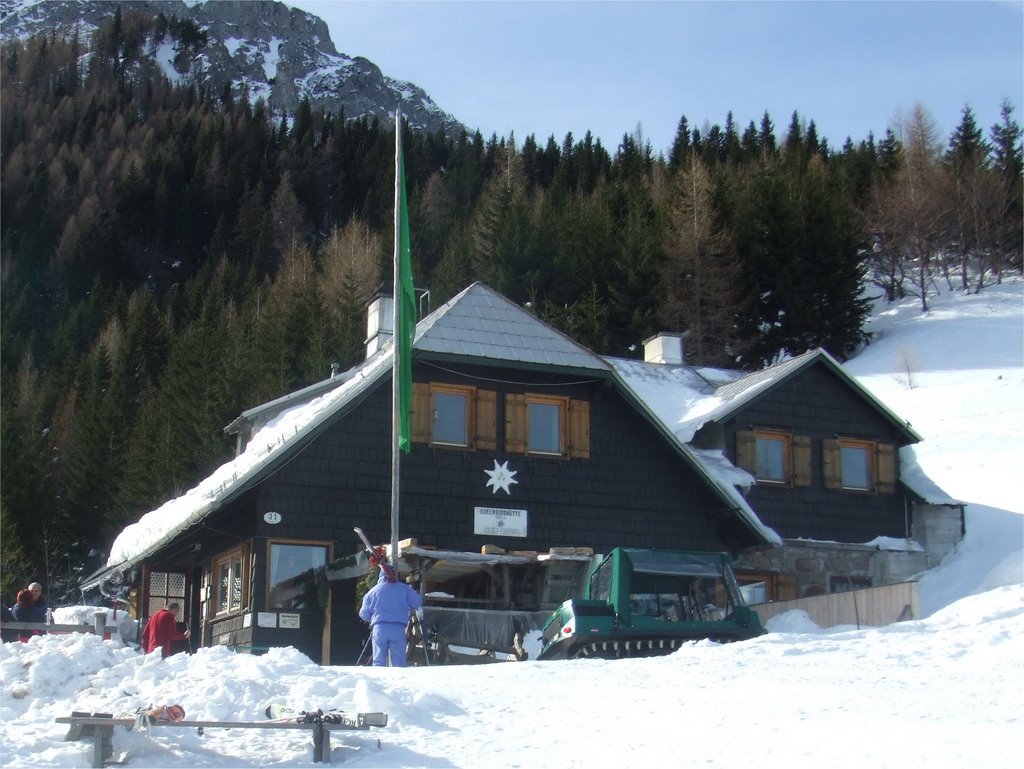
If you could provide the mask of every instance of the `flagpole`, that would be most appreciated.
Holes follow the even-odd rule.
[[[392,478],[391,501],[391,561],[397,570],[398,562],[400,451],[399,441],[400,431],[400,351],[402,332],[400,324],[400,303],[402,299],[400,280],[401,246],[401,182],[402,178],[401,127],[401,111],[399,106],[395,114],[395,197],[394,220],[394,264],[392,338],[393,367],[392,374],[393,427],[392,432]]]

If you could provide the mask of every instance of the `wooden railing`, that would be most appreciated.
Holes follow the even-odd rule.
[[[58,624],[31,622],[7,621],[0,623],[0,631],[20,631],[39,632],[44,634],[51,633],[67,633],[76,632],[96,634],[102,638],[117,629],[107,626],[107,612],[97,612],[93,624]]]

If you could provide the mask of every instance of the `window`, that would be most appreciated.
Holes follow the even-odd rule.
[[[797,590],[796,579],[794,575],[763,572],[737,572],[736,576],[739,590],[747,605],[776,601],[785,601],[797,598]]]
[[[465,390],[436,389],[433,393],[433,419],[432,442],[437,443],[464,446],[468,445],[470,418],[469,406],[472,392]]]
[[[845,489],[869,490],[873,487],[872,480],[872,474],[869,459],[873,453],[871,443],[846,441],[840,440],[841,487]]]
[[[271,609],[291,610],[321,608],[324,600],[320,595],[320,588],[326,585],[325,567],[330,555],[328,545],[323,543],[283,542],[270,542],[269,547],[267,572],[268,578],[266,608]]]
[[[496,392],[480,390],[471,387],[434,383],[414,383],[411,416],[412,441],[440,447],[469,448],[492,450],[496,448]]]
[[[242,548],[239,547],[220,555],[213,560],[212,567],[212,605],[211,610],[214,615],[234,613],[240,612],[245,604],[244,600],[246,579]]]
[[[789,482],[789,461],[790,451],[789,436],[783,434],[755,433],[755,477],[759,480],[783,483]]]
[[[536,453],[561,455],[563,451],[563,441],[565,414],[565,401],[561,399],[544,399],[528,398],[527,403],[528,419],[527,442],[527,449],[529,453]]]
[[[507,452],[545,456],[589,459],[590,454],[590,419],[588,402],[561,397],[527,394],[506,394],[505,405],[505,448]]]
[[[881,443],[869,440],[842,437],[822,441],[822,462],[825,488],[838,490],[885,493],[895,493],[896,473],[895,447],[891,444]]]
[[[736,432],[736,464],[751,474],[761,483],[806,486],[811,484],[810,436],[794,435],[786,431],[767,429],[756,429]]]
[[[179,572],[153,571],[149,573],[148,601],[146,607],[146,616],[151,616],[156,612],[166,607],[171,603],[179,603],[180,609],[179,620],[185,622],[188,618],[188,603],[185,599],[186,593],[186,574]]]

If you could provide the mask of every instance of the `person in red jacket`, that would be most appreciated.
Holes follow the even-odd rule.
[[[190,630],[178,631],[177,626],[177,618],[180,608],[178,603],[170,603],[167,607],[156,612],[149,620],[144,629],[141,640],[142,647],[146,654],[153,652],[158,647],[162,647],[162,656],[166,658],[171,655],[171,642],[177,640],[183,640],[190,637]]]

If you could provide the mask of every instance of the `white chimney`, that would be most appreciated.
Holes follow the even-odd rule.
[[[649,338],[643,342],[645,362],[663,364],[680,365],[684,363],[683,352],[683,339],[686,334],[666,333],[662,332]]]
[[[393,297],[389,295],[377,295],[370,302],[368,306],[366,348],[366,358],[370,357],[380,349],[393,338]]]

